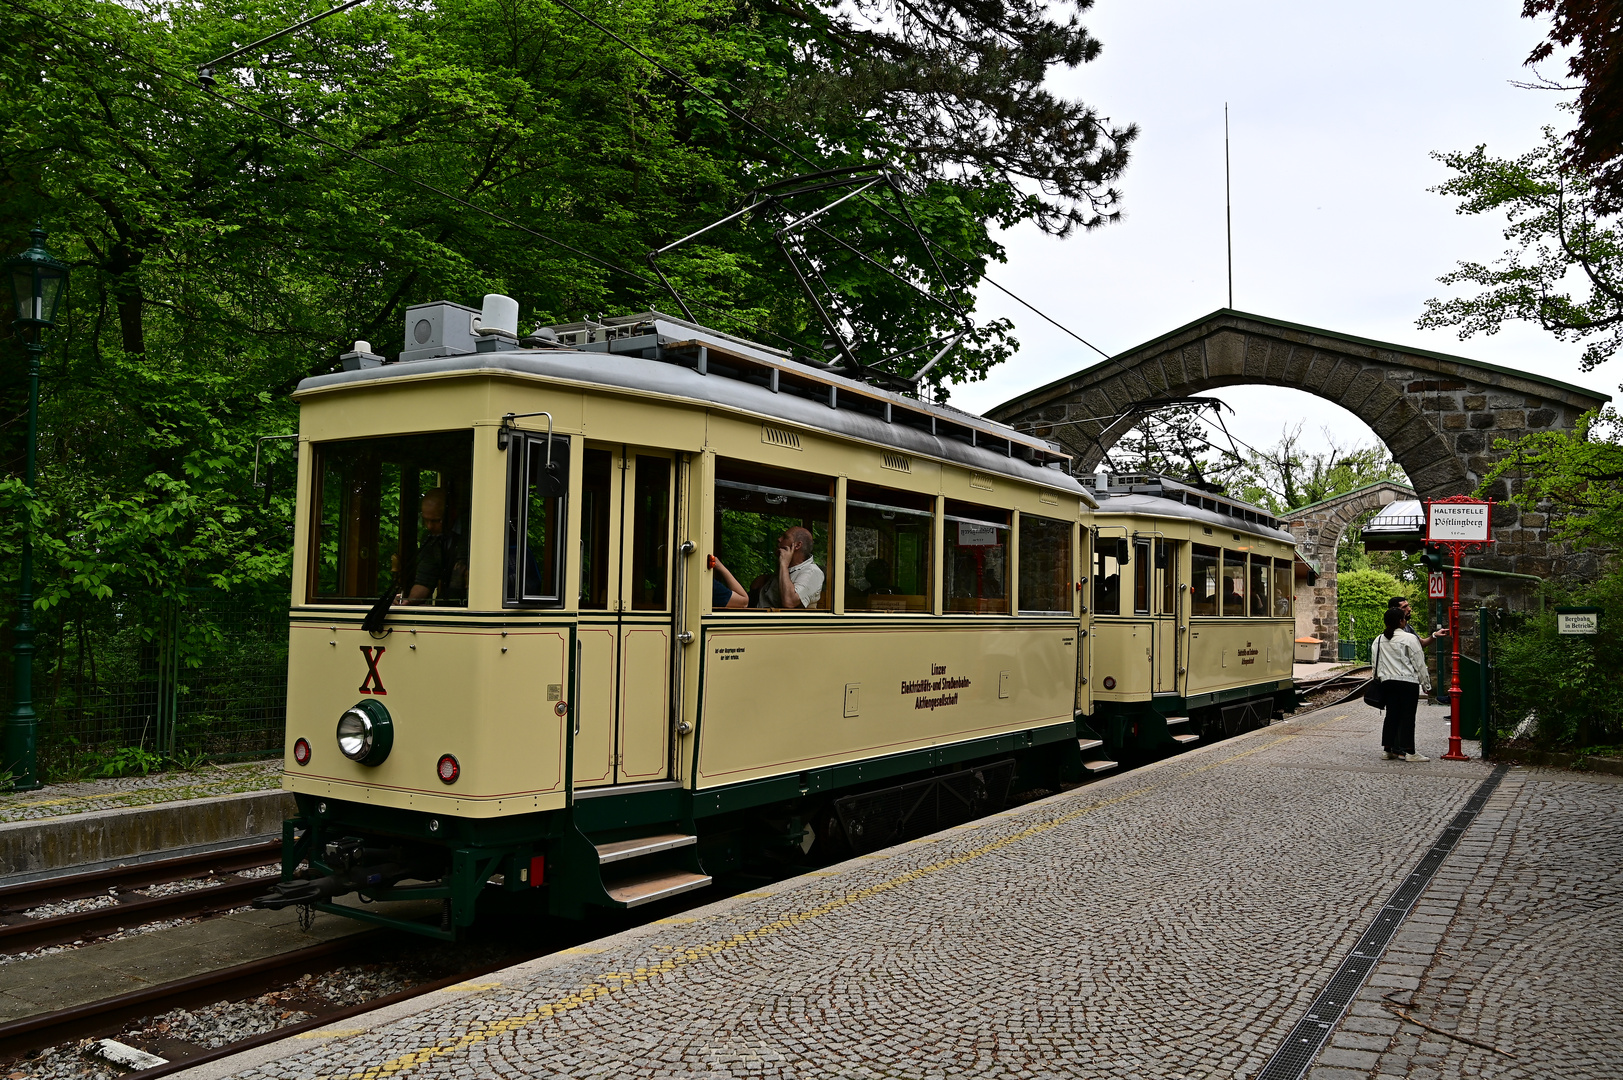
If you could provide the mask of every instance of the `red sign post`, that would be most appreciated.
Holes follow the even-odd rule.
[[[1453,558],[1453,590],[1450,608],[1449,630],[1452,649],[1452,666],[1450,692],[1451,724],[1449,748],[1443,759],[1457,761],[1470,760],[1462,751],[1460,732],[1463,694],[1460,678],[1459,592],[1462,556],[1466,549],[1480,550],[1491,541],[1491,500],[1479,500],[1464,496],[1426,501],[1426,543],[1451,550]]]

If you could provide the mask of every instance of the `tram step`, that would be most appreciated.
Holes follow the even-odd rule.
[[[682,870],[662,870],[605,883],[607,894],[611,899],[627,908],[631,908],[708,886],[713,881],[710,876]]]
[[[1190,723],[1190,717],[1186,715],[1184,716],[1169,716],[1165,718],[1165,723],[1168,729]]]
[[[1103,759],[1084,761],[1084,767],[1089,773],[1096,774],[1102,773],[1118,767],[1118,762]]]
[[[697,837],[693,835],[677,834],[662,834],[652,836],[595,845],[601,865],[627,860],[654,853],[693,845],[697,843]]]
[[[1078,739],[1079,749],[1084,752],[1095,749],[1104,745],[1103,739]]]
[[[1200,741],[1200,736],[1193,733],[1184,733],[1182,734],[1172,734],[1171,737],[1174,741],[1180,744],[1188,744]]]

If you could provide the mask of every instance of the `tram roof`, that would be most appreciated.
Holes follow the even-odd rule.
[[[559,344],[552,347],[502,347],[492,338],[479,343],[486,351],[391,362],[302,379],[295,391],[295,399],[325,391],[398,380],[480,374],[526,377],[660,395],[696,404],[719,406],[807,428],[839,434],[1067,491],[1095,506],[1093,494],[1067,470],[1072,459],[1056,445],[984,417],[878,388],[790,358],[786,353],[656,312],[551,328]]]
[[[1296,540],[1293,534],[1282,528],[1279,521],[1262,509],[1228,496],[1202,490],[1160,475],[1116,475],[1101,483],[1096,477],[1084,478],[1084,484],[1094,490],[1100,514],[1123,513],[1175,517],[1181,520],[1191,520],[1294,544]]]

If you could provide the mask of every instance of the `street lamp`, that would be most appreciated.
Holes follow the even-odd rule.
[[[45,232],[39,223],[31,232],[32,246],[3,264],[13,293],[14,331],[24,342],[28,357],[28,401],[25,482],[28,497],[33,497],[36,475],[37,414],[40,361],[44,352],[43,333],[55,326],[56,313],[68,282],[68,267],[51,256],[44,247]],[[31,517],[24,522],[17,620],[14,635],[14,707],[6,722],[0,769],[11,773],[14,791],[33,790],[42,786],[37,775],[37,718],[32,704],[31,682],[34,647],[31,524]]]

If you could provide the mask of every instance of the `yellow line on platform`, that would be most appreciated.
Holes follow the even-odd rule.
[[[1093,801],[1082,807],[1028,827],[1010,835],[795,913],[786,914],[758,927],[711,942],[686,948],[677,947],[670,958],[626,973],[602,973],[579,990],[516,1015],[480,1023],[476,1030],[353,1072],[329,1074],[319,1080],[377,1080],[395,1076],[541,1020],[558,1016],[694,963],[771,936],[942,871],[951,869],[1051,830],[1086,815],[1150,792],[1163,785],[1136,788],[1111,798]],[[1293,733],[1178,775],[1185,776],[1245,758],[1298,737]],[[567,952],[589,951],[578,947]]]

